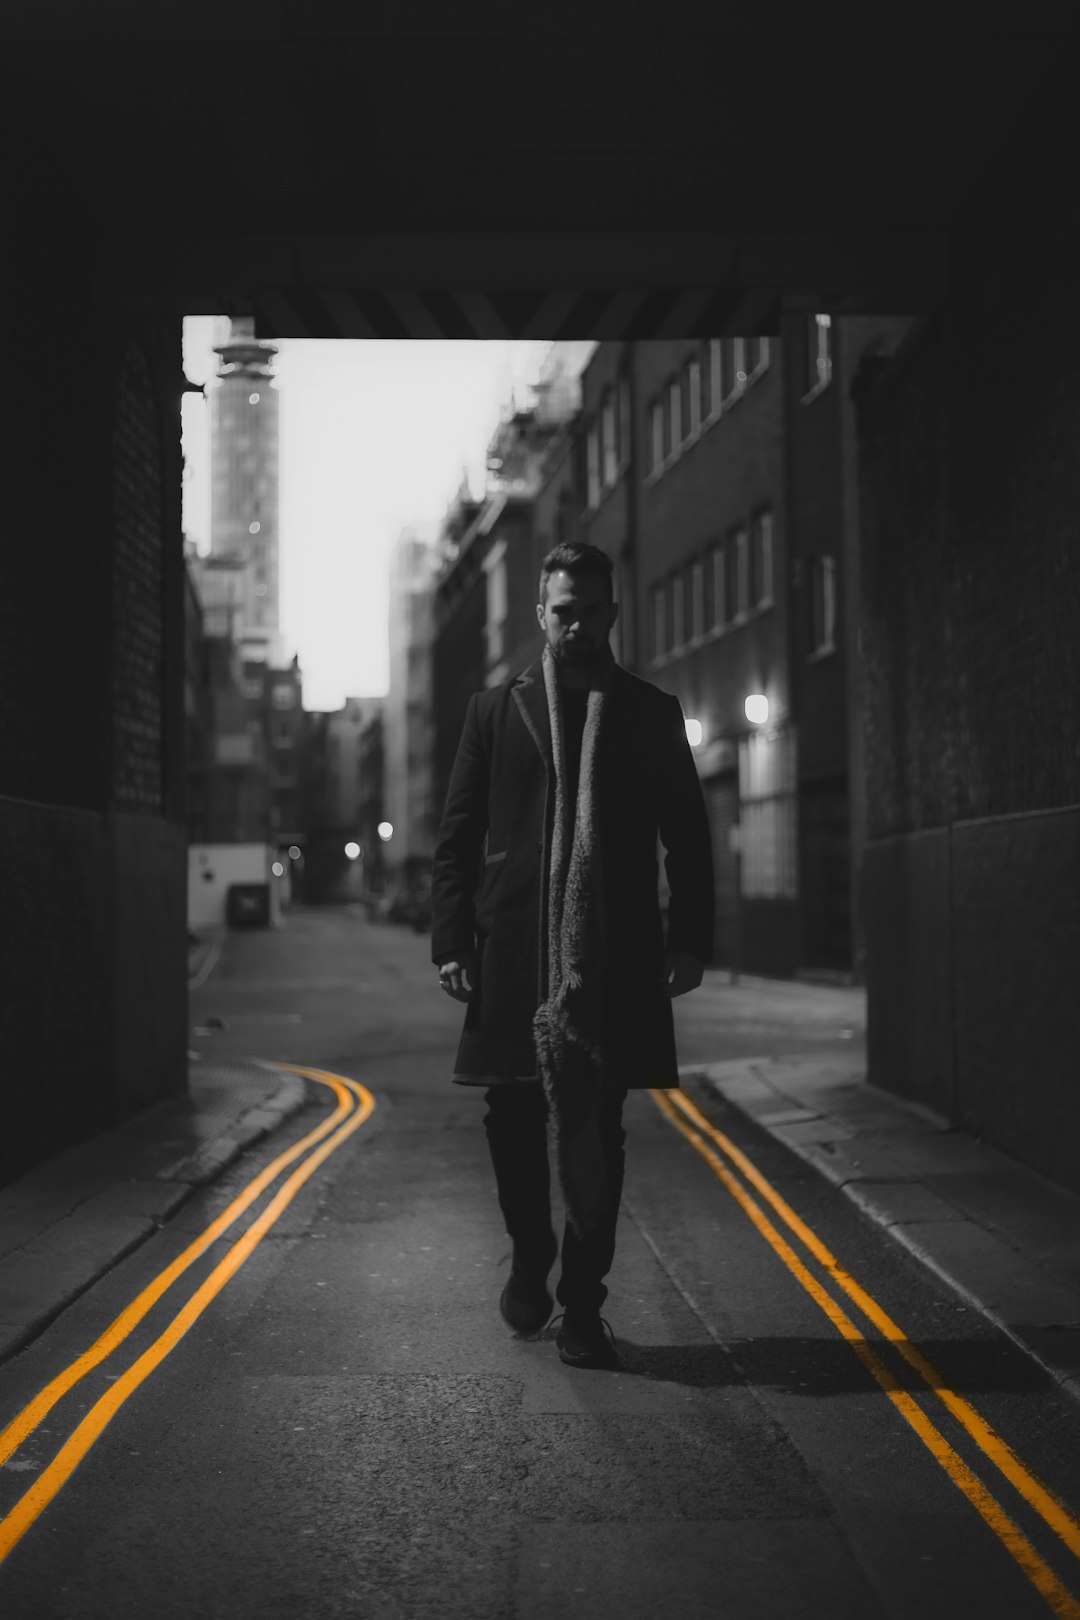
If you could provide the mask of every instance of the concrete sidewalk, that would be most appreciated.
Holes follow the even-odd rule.
[[[255,1064],[194,1062],[190,1066],[189,1091],[55,1156],[0,1191],[0,1361],[11,1356],[37,1336],[68,1305],[148,1237],[196,1191],[219,1175],[240,1153],[273,1130],[303,1106],[307,1092],[302,1078]]]
[[[1080,1400],[1080,1199],[993,1147],[919,1109],[865,1084],[865,1058],[853,1052],[850,1059],[832,1055],[755,1059],[691,1066],[682,1071],[734,1106],[820,1172],[973,1307],[995,1323],[1069,1394]]]

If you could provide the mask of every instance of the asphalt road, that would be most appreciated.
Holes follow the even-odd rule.
[[[481,1095],[447,1083],[462,1009],[437,991],[423,937],[332,909],[291,912],[286,929],[230,936],[218,967],[192,998],[192,1046],[206,1057],[275,1059],[347,1077],[370,1091],[375,1109],[318,1167],[167,1354],[153,1348],[245,1224],[230,1232],[159,1301],[121,1349],[64,1397],[20,1456],[25,1471],[42,1464],[143,1357],[154,1363],[0,1570],[3,1620],[546,1620],[550,1619],[779,1620],[1080,1614],[1080,1564],[1063,1543],[1059,1500],[1080,1506],[1080,1412],[843,1198],[735,1112],[690,1090],[698,1107],[935,1369],[936,1391],[872,1329],[759,1187],[739,1180],[742,1202],[703,1150],[718,1144],[684,1114],[672,1119],[649,1093],[631,1097],[626,1195],[608,1307],[626,1369],[615,1374],[564,1369],[549,1339],[513,1339],[496,1313],[509,1258],[485,1154]],[[68,1365],[273,1159],[328,1120],[334,1094],[313,1080],[307,1107],[85,1295],[26,1353],[0,1369],[3,1410],[14,1410]],[[849,1052],[863,1037],[857,992],[728,984],[717,974],[678,1008],[683,1063],[804,1050]],[[5,1511],[26,1480],[0,1470]]]

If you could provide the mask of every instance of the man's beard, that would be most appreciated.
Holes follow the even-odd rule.
[[[591,670],[602,666],[612,654],[608,643],[578,640],[570,643],[563,641],[553,645],[552,649],[557,661],[568,669],[583,670]]]

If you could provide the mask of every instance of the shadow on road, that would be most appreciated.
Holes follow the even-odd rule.
[[[640,1345],[620,1334],[618,1345],[623,1372],[653,1380],[704,1388],[750,1384],[765,1385],[812,1398],[874,1390],[879,1387],[847,1341],[800,1338],[762,1338],[731,1341],[730,1345]],[[1014,1393],[1049,1390],[1054,1386],[1037,1366],[1004,1344],[957,1340],[921,1341],[918,1348],[950,1388],[967,1393]],[[889,1367],[899,1387],[914,1393],[925,1392],[927,1384],[900,1356],[881,1341],[861,1341]]]

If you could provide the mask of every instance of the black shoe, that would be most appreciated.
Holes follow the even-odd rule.
[[[555,1341],[562,1362],[573,1367],[613,1369],[620,1365],[612,1330],[597,1312],[568,1313],[564,1316]]]
[[[503,1319],[511,1329],[518,1333],[537,1333],[544,1327],[550,1317],[554,1302],[545,1282],[530,1280],[527,1276],[512,1271],[500,1297],[499,1308]]]

